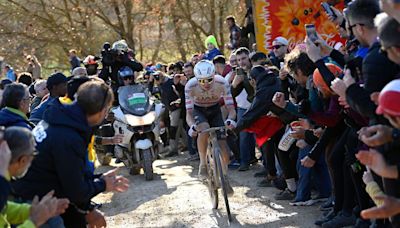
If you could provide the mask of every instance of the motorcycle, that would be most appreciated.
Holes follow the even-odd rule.
[[[156,100],[152,98],[150,93],[147,88],[140,84],[135,85],[125,86],[119,88],[118,93],[119,105],[111,110],[114,116],[113,128],[115,133],[124,135],[122,142],[114,147],[114,153],[116,157],[120,159],[129,170],[131,175],[138,175],[143,167],[146,180],[153,180],[153,162],[158,157],[158,153],[162,150],[162,145],[159,133],[158,125],[159,119],[164,108],[162,104]]]

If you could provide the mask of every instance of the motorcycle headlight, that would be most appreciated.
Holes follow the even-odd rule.
[[[125,115],[125,117],[129,125],[134,126],[139,126],[148,125],[152,124],[155,120],[155,118],[156,116],[154,111],[152,111],[143,116],[136,116],[129,114]]]

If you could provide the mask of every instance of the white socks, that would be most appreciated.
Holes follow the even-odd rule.
[[[297,189],[295,178],[290,178],[292,179],[286,179],[287,188],[292,192],[295,192]]]

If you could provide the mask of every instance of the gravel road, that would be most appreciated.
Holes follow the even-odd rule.
[[[151,181],[145,181],[143,175],[129,176],[126,168],[120,167],[120,173],[132,181],[129,190],[124,193],[108,193],[97,196],[93,201],[104,204],[101,209],[106,216],[108,227],[197,227],[201,228],[212,227],[305,227],[316,227],[312,224],[321,214],[317,206],[305,207],[298,207],[290,206],[288,201],[275,201],[272,196],[280,190],[273,188],[262,188],[255,186],[260,179],[254,178],[253,174],[261,169],[261,165],[255,165],[247,172],[230,171],[231,183],[235,191],[234,195],[229,199],[234,222],[228,224],[222,196],[220,199],[220,210],[213,210],[207,188],[196,178],[198,162],[188,162],[183,155],[166,160],[158,160],[154,162],[155,179]],[[111,169],[116,165],[112,163],[111,166],[100,166],[96,171],[103,172]]]

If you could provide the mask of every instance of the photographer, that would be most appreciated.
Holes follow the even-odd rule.
[[[102,53],[102,63],[103,67],[99,75],[100,78],[107,82],[111,79],[111,86],[115,95],[118,87],[122,86],[122,82],[118,80],[118,71],[123,67],[127,67],[131,68],[133,72],[138,72],[143,70],[142,64],[138,62],[134,59],[128,54],[128,46],[125,40],[120,40],[116,42],[111,47],[109,43],[104,43]]]
[[[165,112],[170,112],[168,117],[170,122],[169,133],[170,140],[169,141],[169,153],[165,156],[173,156],[178,154],[178,143],[176,139],[181,114],[183,93],[184,93],[184,87],[187,81],[186,77],[182,74],[175,74],[170,77],[161,72],[157,72],[152,74],[149,80],[150,82],[150,89],[152,93],[159,92],[161,97],[161,102],[165,105],[166,109]],[[159,125],[165,125],[164,121]]]
[[[248,79],[247,74],[251,70],[252,66],[249,57],[249,50],[243,47],[236,50],[234,55],[231,56],[230,60],[236,57],[237,63],[238,66],[234,65],[235,69],[232,73],[226,76],[226,80],[230,82],[232,95],[236,101],[237,107],[237,121],[240,121],[245,112],[250,108],[251,104],[251,100],[254,95],[254,89],[251,85]],[[239,133],[240,165],[239,170],[244,171],[249,169],[250,162],[255,156],[254,152],[255,148],[255,136],[253,133],[245,132],[244,131]]]

